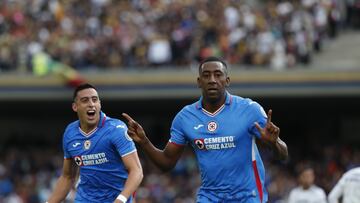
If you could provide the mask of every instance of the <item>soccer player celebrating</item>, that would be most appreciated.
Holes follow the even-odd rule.
[[[52,194],[49,199],[48,203],[58,203],[65,199],[73,185],[76,174],[77,167],[80,167],[80,175],[75,200],[77,202],[120,203],[131,203],[133,194],[141,182],[143,177],[142,169],[134,143],[131,138],[127,135],[127,127],[122,121],[108,117],[101,111],[101,106],[99,97],[96,88],[89,84],[82,84],[75,89],[73,97],[74,101],[71,108],[77,113],[79,120],[73,122],[67,126],[63,138],[64,161],[62,174],[59,178]]]
[[[287,146],[279,137],[280,129],[271,122],[272,111],[270,109],[267,115],[259,104],[251,100],[230,94],[226,89],[230,83],[226,62],[214,57],[209,57],[199,65],[199,75],[197,79],[198,86],[202,91],[202,96],[199,101],[184,107],[174,118],[171,129],[171,138],[163,150],[157,149],[148,139],[141,125],[123,112],[123,116],[128,120],[128,133],[140,146],[152,161],[164,171],[172,169],[177,162],[187,144],[191,145],[197,158],[202,181],[197,197],[197,203],[220,202],[243,202],[248,203],[267,202],[268,196],[264,187],[265,177],[265,171],[256,143],[256,139],[270,147],[278,159],[286,159],[288,155]]]

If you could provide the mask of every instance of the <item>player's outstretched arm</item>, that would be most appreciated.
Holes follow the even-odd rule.
[[[266,144],[266,145],[270,146],[278,159],[283,160],[287,159],[288,155],[288,151],[286,143],[280,139],[279,135],[280,133],[280,128],[275,125],[271,120],[272,114],[272,110],[270,109],[267,116],[267,121],[265,127],[263,128],[256,122],[255,121],[255,126],[259,132],[261,136],[261,142]]]
[[[143,172],[137,152],[136,151],[134,152],[129,154],[121,158],[125,166],[128,171],[128,177],[125,183],[124,189],[115,201],[117,203],[125,203],[128,198],[134,193],[140,184],[143,178]]]
[[[48,203],[59,203],[63,201],[66,197],[73,185],[76,177],[76,167],[72,159],[64,159],[63,167],[63,171],[56,184],[55,188],[48,201]]]
[[[163,151],[155,147],[147,137],[141,125],[133,119],[127,114],[123,113],[122,115],[127,119],[128,123],[128,129],[127,134],[142,148],[145,153],[151,160],[157,166],[164,171],[168,171],[174,168],[184,149],[184,146],[179,146],[172,144],[168,143]]]

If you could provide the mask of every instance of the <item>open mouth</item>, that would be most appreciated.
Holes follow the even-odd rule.
[[[94,110],[89,110],[88,109],[87,114],[90,118],[93,118],[95,115],[96,111]]]

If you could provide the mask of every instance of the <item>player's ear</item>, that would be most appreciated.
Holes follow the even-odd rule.
[[[230,86],[230,77],[226,77],[226,82],[225,86],[228,87]]]
[[[77,104],[76,106],[75,102],[72,103],[72,108],[74,112],[77,112]]]

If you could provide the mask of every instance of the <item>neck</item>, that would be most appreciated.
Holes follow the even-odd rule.
[[[216,101],[212,101],[207,99],[203,99],[202,104],[203,108],[207,111],[211,113],[213,113],[219,109],[225,102],[225,97],[222,97],[222,98]]]
[[[80,123],[80,126],[81,130],[87,134],[93,130],[97,127],[97,123],[96,125],[91,125],[83,123]]]
[[[308,190],[309,189],[311,185],[304,185],[301,187],[305,190]]]

